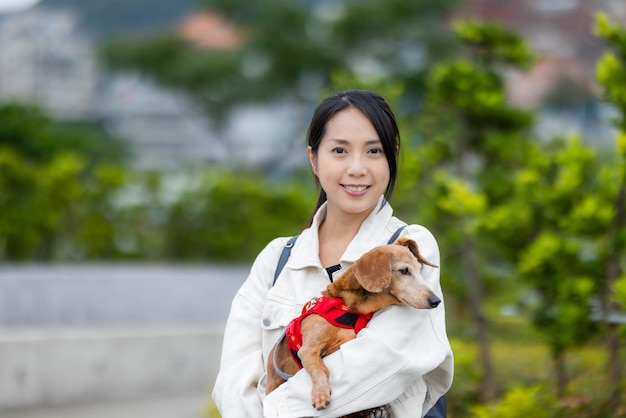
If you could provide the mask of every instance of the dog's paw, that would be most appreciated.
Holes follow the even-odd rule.
[[[312,406],[317,410],[323,410],[329,405],[330,401],[330,394],[331,396],[330,388],[326,386],[327,387],[314,387],[312,391]]]

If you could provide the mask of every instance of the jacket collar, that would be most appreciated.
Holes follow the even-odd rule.
[[[361,255],[376,246],[382,238],[386,240],[387,226],[392,219],[393,211],[390,205],[381,196],[375,209],[370,213],[361,226],[356,236],[348,246],[345,252],[340,259],[340,263],[352,263],[358,259]],[[300,269],[308,267],[317,267],[322,268],[319,258],[319,237],[318,233],[320,224],[325,218],[326,214],[327,202],[325,202],[316,213],[311,226],[303,231],[294,246],[291,257],[285,267],[293,269]]]

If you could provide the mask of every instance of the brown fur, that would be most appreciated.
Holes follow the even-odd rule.
[[[384,307],[395,304],[405,304],[418,309],[429,309],[435,307],[438,299],[425,283],[420,274],[421,264],[437,267],[426,260],[420,253],[416,242],[406,238],[400,238],[393,244],[378,247],[366,253],[347,269],[343,275],[321,293],[325,296],[342,298],[348,307],[352,310],[364,313],[376,312]],[[317,314],[312,314],[303,319],[301,326],[303,344],[298,353],[304,368],[312,377],[312,405],[319,410],[324,409],[330,401],[329,371],[321,358],[336,351],[341,344],[356,337],[354,330],[335,327]],[[276,349],[277,365],[283,372],[294,375],[299,369],[289,352],[287,342],[284,337],[271,351],[267,363],[267,383],[266,390],[268,394],[285,381],[274,370],[272,358]]]

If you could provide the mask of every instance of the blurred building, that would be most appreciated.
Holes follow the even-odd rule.
[[[604,46],[593,34],[594,16],[597,11],[604,11],[615,21],[626,23],[626,2],[622,0],[518,0],[514,1],[492,0],[466,0],[455,13],[455,17],[474,18],[499,22],[524,37],[532,49],[540,58],[536,65],[527,72],[508,72],[507,77],[511,102],[516,105],[529,108],[542,109],[538,115],[537,134],[546,137],[567,133],[578,133],[598,144],[612,144],[613,131],[607,122],[612,117],[613,109],[598,100],[601,93],[596,81],[595,66],[603,51]]]
[[[291,148],[283,144],[293,144],[293,133],[297,130],[298,110],[286,102],[263,106],[256,105],[242,106],[233,111],[217,130],[205,113],[185,94],[160,87],[150,80],[133,73],[110,75],[102,84],[102,90],[99,96],[98,115],[103,126],[111,133],[127,140],[131,144],[135,169],[143,170],[175,170],[183,168],[217,166],[239,167],[266,172],[289,170],[296,166],[306,163],[304,149],[304,138],[298,143],[302,145],[298,151],[302,158],[284,158]],[[281,152],[275,153],[279,147]]]
[[[134,74],[116,74],[106,76],[102,83],[101,91],[98,98],[98,117],[101,123],[108,132],[127,141],[131,146],[134,168],[141,170],[175,170],[185,166],[219,164],[225,163],[228,157],[225,147],[219,141],[208,120],[184,95],[161,88],[149,80]]]
[[[40,11],[34,9],[28,12],[16,13],[4,16],[0,21],[0,102],[15,101],[30,104],[38,104],[49,112],[52,116],[64,119],[88,119],[94,116],[98,78],[98,71],[94,55],[94,49],[89,39],[78,32],[76,16],[66,11]]]
[[[178,33],[181,38],[191,42],[199,48],[225,50],[231,50],[239,47],[243,44],[244,40],[242,33],[233,26],[228,23],[223,17],[216,13],[204,12],[195,12],[184,18],[178,28]]]
[[[594,16],[597,11],[607,12],[612,19],[626,23],[626,3],[622,0],[527,0],[513,1],[491,0],[467,0],[459,9],[458,16],[494,20],[503,24],[523,36],[535,52],[539,54],[541,60],[528,76],[536,78],[535,88],[514,88],[514,98],[521,104],[534,105],[539,104],[550,88],[557,88],[562,81],[570,82],[583,90],[593,91],[595,81],[595,65],[603,50],[603,45],[593,34]]]
[[[293,144],[294,133],[301,134],[302,116],[294,116],[298,109],[291,104],[283,103],[261,106],[245,106],[235,110],[228,118],[221,130],[217,130],[202,109],[181,93],[163,88],[151,80],[133,73],[111,73],[99,67],[96,56],[97,45],[80,28],[80,23],[73,12],[66,10],[51,10],[42,6],[25,11],[0,16],[0,103],[15,102],[37,105],[53,117],[60,120],[93,123],[103,127],[111,134],[130,142],[134,168],[141,170],[176,170],[181,168],[215,166],[235,166],[262,171],[284,171],[305,163],[303,158],[284,158],[290,147],[283,144]],[[218,16],[199,12],[183,20],[178,29],[180,36],[202,48],[225,49],[237,47],[242,43],[242,36]],[[300,148],[293,154],[304,156],[304,138]],[[275,152],[278,146],[282,149],[280,155]]]
[[[191,165],[229,164],[230,160],[224,147],[217,139],[206,116],[182,95],[166,90],[147,80],[132,74],[111,74],[99,68],[96,57],[96,46],[79,27],[77,16],[69,10],[52,10],[37,7],[27,11],[5,15],[0,20],[0,102],[15,102],[39,106],[51,116],[60,120],[93,123],[103,126],[111,134],[126,140],[131,144],[134,167],[139,170],[174,169]]]
[[[149,170],[212,165],[240,166],[265,171],[285,171],[307,164],[303,149],[307,110],[290,103],[242,107],[231,114],[223,127],[218,131],[202,110],[185,95],[168,90],[136,74],[109,74],[99,67],[96,58],[96,44],[81,29],[79,20],[71,11],[46,9],[45,3],[27,11],[0,16],[0,102],[14,101],[37,104],[56,119],[100,123],[112,134],[131,142],[136,168]],[[471,17],[498,21],[521,34],[542,58],[529,72],[510,72],[506,75],[512,104],[541,110],[537,115],[537,135],[548,138],[569,133],[578,133],[598,144],[612,144],[613,131],[608,123],[613,109],[596,99],[600,94],[595,78],[595,63],[604,48],[591,32],[594,11],[606,10],[612,18],[626,23],[626,2],[622,0],[465,0],[454,17]],[[192,14],[178,23],[175,28],[179,35],[199,48],[228,49],[239,47],[246,38],[220,15],[200,12]],[[274,151],[281,148],[280,156]]]

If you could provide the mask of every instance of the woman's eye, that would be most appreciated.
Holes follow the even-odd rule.
[[[334,148],[332,151],[333,153],[342,154],[343,154],[347,151],[343,148],[337,147],[338,148]]]
[[[403,268],[399,270],[402,275],[409,275],[410,273],[409,269],[410,268],[407,267]]]
[[[383,154],[383,152],[384,152],[382,148],[373,148],[369,150],[370,153],[375,154]]]

